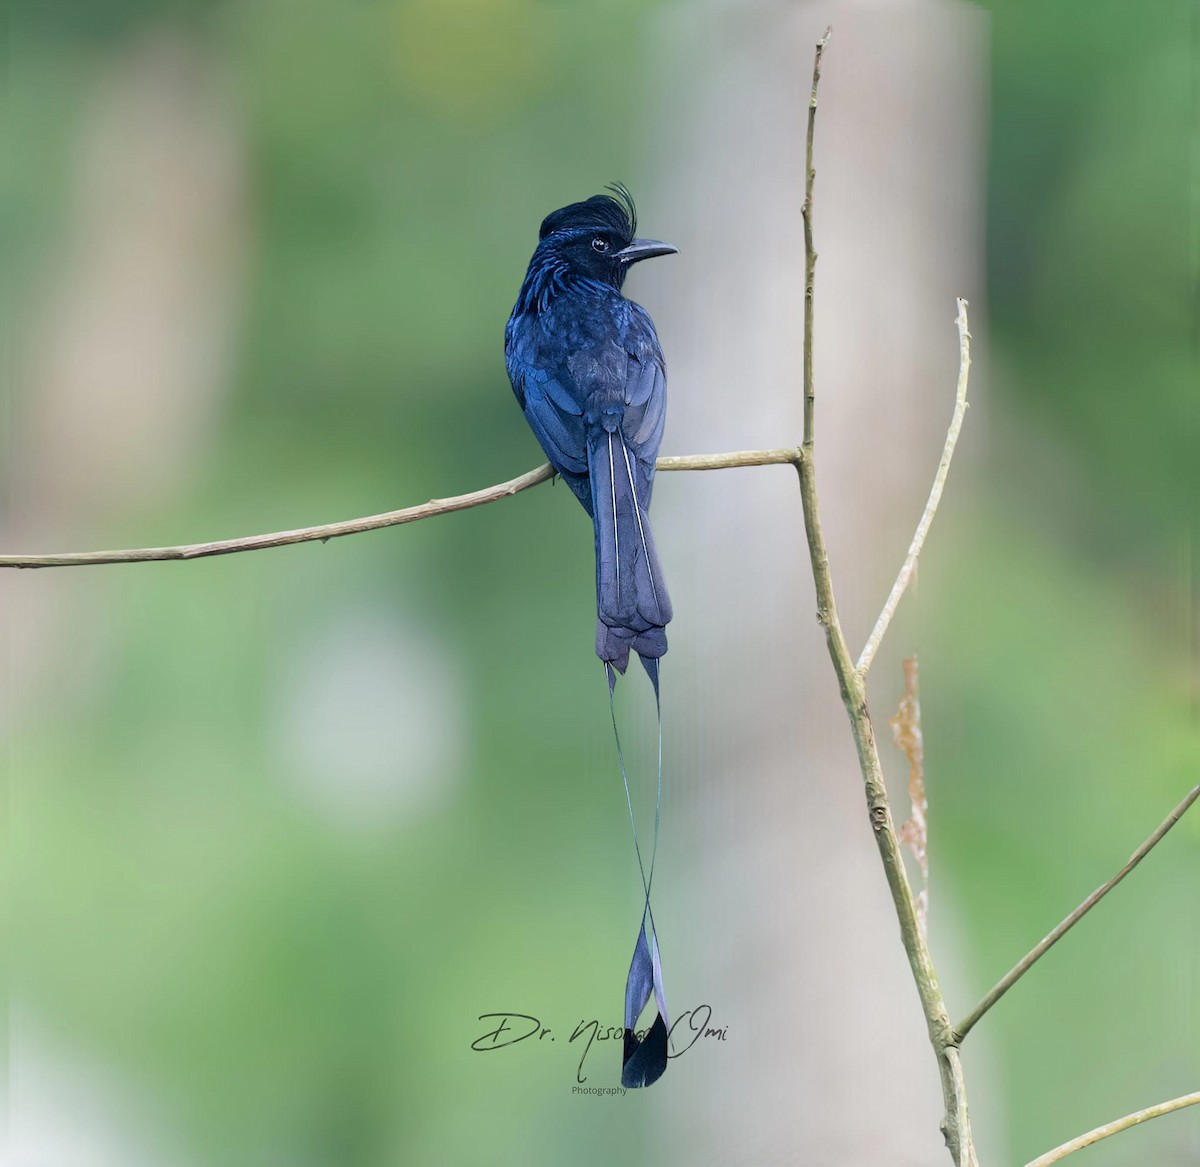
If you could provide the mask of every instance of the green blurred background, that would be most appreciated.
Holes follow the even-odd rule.
[[[616,1023],[635,901],[602,689],[590,652],[591,568],[582,517],[561,490],[542,487],[517,500],[409,528],[294,549],[174,564],[26,574],[0,579],[8,670],[1,726],[8,777],[11,1162],[26,1167],[654,1162],[670,1154],[657,1095],[584,1101],[569,1094],[577,1058],[565,1050],[472,1054],[480,1013],[503,1009]],[[504,379],[500,336],[542,214],[622,176],[641,196],[646,231],[671,238],[670,156],[650,158],[647,140],[663,20],[711,21],[714,5],[494,0],[18,3],[7,9],[4,103],[4,551],[143,545],[248,534],[374,512],[507,479],[541,460]],[[898,648],[920,647],[935,876],[933,941],[959,953],[947,979],[956,1015],[1123,859],[1200,775],[1197,578],[1200,573],[1200,393],[1197,358],[1197,15],[1193,4],[1012,3],[991,6],[986,153],[986,302],[976,304],[988,403],[967,424],[988,427],[952,476],[953,507],[934,531]],[[1022,1161],[1093,1124],[1200,1086],[1200,819],[1193,813],[1131,879],[986,1020],[987,1070],[972,1096],[985,1164]],[[1087,1152],[1096,1166],[1200,1164],[1200,1121],[1189,1111]],[[737,1163],[789,1162],[796,1116],[785,1109]],[[590,1054],[590,1085],[616,1081],[616,1050]],[[797,574],[796,622],[809,626],[810,584]],[[807,73],[811,37],[796,39],[796,76]],[[754,5],[760,26],[787,8]]]

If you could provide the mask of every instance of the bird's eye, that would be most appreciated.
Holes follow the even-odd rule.
[[[602,254],[609,252],[609,245],[607,241],[600,237],[596,237],[592,241],[591,245],[594,251]]]

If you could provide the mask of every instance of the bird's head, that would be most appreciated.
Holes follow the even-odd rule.
[[[676,253],[678,249],[665,242],[636,238],[637,216],[632,197],[624,184],[615,183],[608,188],[614,193],[597,195],[554,211],[544,219],[540,229],[538,251],[544,253],[548,251],[574,274],[621,288],[629,266],[638,261],[661,255]]]

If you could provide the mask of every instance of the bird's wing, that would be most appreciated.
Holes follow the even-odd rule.
[[[655,462],[661,445],[666,416],[666,390],[665,363],[653,324],[648,314],[638,305],[630,303],[630,316],[624,339],[628,358],[625,392],[625,407],[621,428],[626,447],[639,464],[642,506],[648,507],[653,483]]]
[[[550,354],[540,351],[537,333],[531,328],[514,327],[511,322],[506,334],[506,364],[516,397],[534,433],[555,469],[563,476],[585,474],[587,470],[587,447],[582,404],[577,401],[567,377],[557,368]]]
[[[588,468],[586,435],[581,412],[567,411],[561,407],[562,390],[559,382],[547,376],[543,379],[530,375],[524,379],[524,414],[553,466],[560,473],[586,474]]]
[[[515,309],[506,324],[504,339],[504,346],[506,365],[512,387],[520,408],[524,411],[525,401],[523,382],[523,367],[519,355],[522,319]]]
[[[666,414],[666,394],[665,371],[660,358],[641,359],[631,354],[626,385],[626,406],[622,428],[630,445],[648,457],[656,456],[662,437]]]

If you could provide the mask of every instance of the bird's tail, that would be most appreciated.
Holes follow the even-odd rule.
[[[659,700],[659,660],[667,650],[665,628],[673,614],[647,513],[653,470],[630,453],[622,433],[598,428],[588,436],[588,458],[595,537],[598,613],[596,651],[606,667],[614,733],[644,893],[642,918],[626,984],[625,1027],[621,1082],[627,1088],[651,1085],[667,1066],[669,1029],[656,931],[650,900],[661,807],[662,773],[662,726]],[[649,868],[644,864],[617,725],[613,694],[617,672],[625,672],[631,650],[638,653],[652,681],[659,713],[658,787]],[[638,1020],[652,993],[656,999],[656,1018],[644,1035],[636,1030]]]
[[[630,452],[620,431],[597,430],[589,437],[588,454],[595,534],[598,618],[595,652],[606,664],[624,673],[631,649],[639,654],[652,678],[656,678],[658,659],[668,650],[665,629],[673,614],[646,509],[651,482],[646,470]]]

